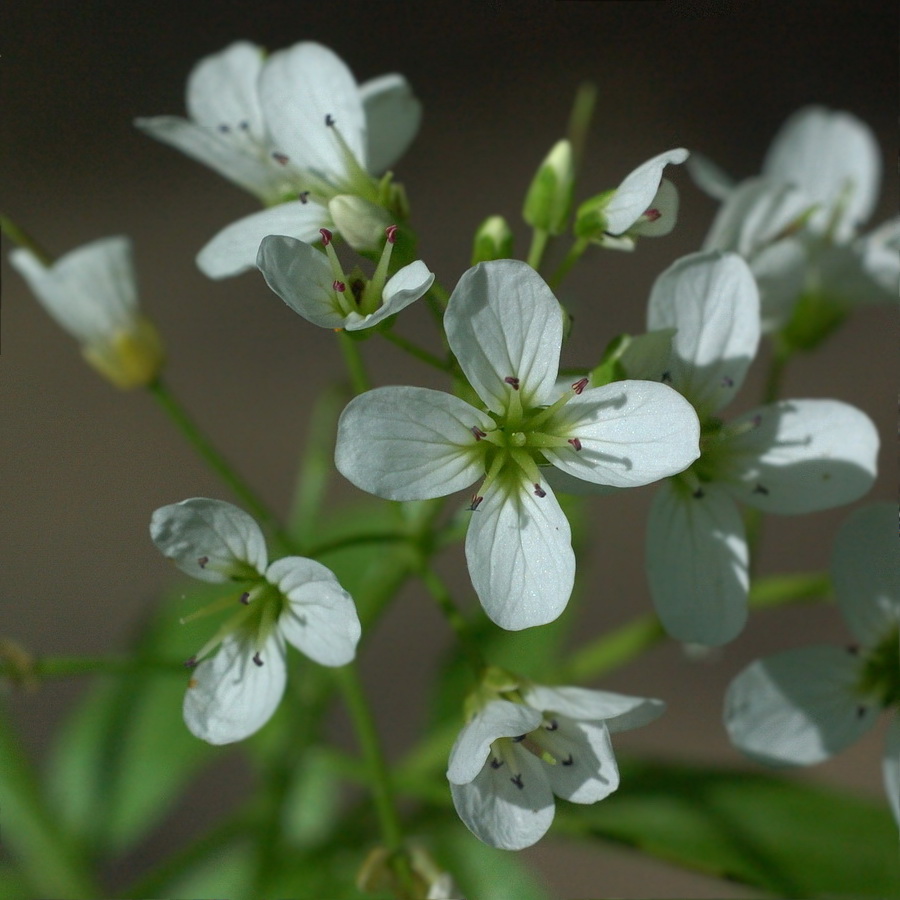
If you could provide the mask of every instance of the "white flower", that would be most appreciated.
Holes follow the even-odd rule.
[[[208,277],[219,278],[237,274],[254,265],[260,242],[267,234],[283,234],[310,242],[317,240],[320,228],[334,228],[330,202],[343,195],[357,195],[379,205],[381,198],[373,176],[386,170],[403,154],[418,130],[421,108],[403,77],[392,73],[358,85],[345,63],[328,48],[313,42],[302,42],[266,57],[261,47],[239,41],[199,62],[188,78],[186,103],[190,119],[168,116],[136,120],[141,129],[207,165],[260,198],[269,208],[226,227],[201,250],[197,263]]]
[[[577,236],[588,239],[610,249],[632,250],[637,236],[662,236],[670,233],[676,223],[678,207],[678,193],[674,185],[661,177],[666,165],[683,163],[689,156],[688,151],[681,147],[663,153],[645,162],[627,176],[617,188],[585,201],[579,208],[576,215],[575,232]]]
[[[896,301],[900,279],[900,256],[897,252],[900,217],[887,223],[887,228],[859,237],[859,229],[870,216],[878,199],[881,163],[877,144],[868,126],[850,114],[811,105],[795,112],[778,132],[767,153],[761,178],[753,178],[734,186],[726,176],[700,156],[693,155],[688,167],[700,185],[724,203],[704,244],[704,249],[734,250],[747,259],[760,285],[764,331],[774,330],[787,324],[801,295],[818,298],[837,316],[855,303]]]
[[[257,523],[243,511],[224,501],[196,498],[155,510],[151,520],[150,534],[157,547],[183,571],[203,581],[233,585],[235,595],[213,603],[213,609],[233,608],[233,613],[188,664],[195,667],[183,704],[185,723],[194,735],[213,744],[231,743],[251,735],[269,720],[280,700],[286,684],[286,642],[324,666],[340,666],[352,661],[361,630],[353,601],[328,568],[312,560],[300,557],[286,557],[269,564],[264,537]],[[201,660],[221,644],[214,658]]]
[[[752,758],[772,765],[807,765],[817,763],[843,750],[872,727],[882,709],[894,707],[884,755],[884,780],[891,808],[900,825],[900,650],[900,570],[897,542],[897,508],[890,503],[877,503],[858,509],[843,525],[836,539],[832,565],[832,577],[837,603],[859,646],[847,648],[819,645],[786,651],[754,662],[736,677],[726,692],[725,725],[733,744]]]
[[[609,734],[648,724],[664,712],[663,702],[574,687],[529,686],[488,701],[461,731],[451,752],[447,774],[455,807],[462,821],[480,840],[494,847],[518,851],[535,843],[547,832],[555,815],[555,796],[581,804],[596,803],[618,788],[619,776]]]
[[[650,513],[647,538],[647,571],[654,604],[666,630],[681,641],[717,646],[733,639],[742,629],[747,615],[748,551],[737,500],[769,513],[794,514],[820,510],[851,502],[867,492],[875,478],[878,435],[870,419],[858,409],[838,401],[817,399],[787,400],[759,407],[726,424],[717,416],[738,391],[757,350],[760,333],[758,296],[752,275],[743,260],[735,254],[705,253],[684,257],[663,273],[652,288],[648,311],[648,331],[675,329],[669,360],[659,360],[655,376],[669,383],[694,404],[701,422],[701,457],[688,471],[665,482],[655,498]]]
[[[463,275],[448,303],[444,321],[449,344],[483,408],[439,391],[412,387],[383,387],[356,397],[343,412],[338,427],[336,463],[343,476],[362,489],[391,500],[429,499],[452,493],[484,478],[472,501],[465,552],[473,585],[489,617],[501,627],[515,630],[552,621],[564,610],[573,586],[574,564],[569,525],[540,468],[548,464],[588,482],[623,487],[642,485],[682,470],[697,457],[698,423],[691,406],[667,386],[632,380],[586,390],[587,378],[577,381],[561,397],[555,387],[562,339],[562,316],[559,304],[538,274],[524,262],[504,260],[478,264]]]
[[[306,243],[284,236],[268,236],[261,242],[257,264],[270,288],[283,299],[288,306],[309,321],[322,327],[354,331],[371,327],[400,311],[425,294],[435,279],[422,261],[416,261],[398,270],[390,279],[386,280],[391,253],[395,239],[396,226],[389,226],[384,252],[372,278],[367,280],[360,272],[344,273],[333,248],[330,231],[322,230],[326,253],[322,254]]]
[[[163,350],[154,325],[140,312],[130,242],[127,237],[117,236],[97,240],[67,253],[47,267],[29,250],[21,248],[11,251],[10,261],[51,316],[78,341],[85,360],[117,387],[130,388],[148,385],[156,379],[163,364]]]

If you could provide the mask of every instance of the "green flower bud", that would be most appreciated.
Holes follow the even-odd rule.
[[[538,170],[530,186],[523,207],[523,219],[534,228],[552,234],[560,234],[565,230],[573,199],[574,183],[574,173],[572,149],[569,140],[560,140],[552,149]]]
[[[487,218],[478,228],[474,236],[471,266],[483,262],[511,258],[513,250],[513,235],[505,219],[501,216],[495,215]]]
[[[599,194],[583,202],[578,208],[575,219],[574,231],[577,238],[590,240],[600,240],[604,235],[607,229],[607,220],[605,214],[605,210],[616,191],[613,189]]]

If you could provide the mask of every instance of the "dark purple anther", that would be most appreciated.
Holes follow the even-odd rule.
[[[327,127],[331,127],[335,124],[335,120],[330,114],[326,114],[325,123]]]
[[[512,376],[508,376],[504,378],[504,382],[508,384],[516,390],[519,390],[520,382],[519,378]]]
[[[255,665],[259,666],[263,666],[263,662],[260,656],[260,652],[256,652],[252,658]]]
[[[476,440],[479,441],[486,437],[486,433],[476,426],[472,426],[470,430],[473,434]]]
[[[573,438],[566,441],[577,451],[582,451],[582,444],[578,438]]]
[[[198,663],[196,656],[192,656],[183,663],[184,667],[191,669],[193,669]]]
[[[573,765],[574,760],[571,754],[569,754],[566,759],[561,761],[563,766],[569,766]]]
[[[243,592],[239,599],[239,602],[244,605],[249,605],[250,601],[250,596],[249,592]]]
[[[289,157],[285,154],[281,152],[276,151],[272,153],[273,159],[280,164],[284,166],[289,162]]]
[[[209,561],[208,556],[204,556],[197,559],[198,564],[201,568],[205,568]]]
[[[534,489],[534,493],[537,497],[542,498],[546,496],[546,491],[537,483],[533,484]]]
[[[657,220],[661,217],[661,213],[658,209],[650,208],[645,211],[644,216],[647,219],[652,222]]]
[[[332,242],[333,236],[332,232],[325,228],[321,228],[319,232],[322,238],[323,244],[324,246],[328,246]]]
[[[475,512],[483,501],[484,497],[482,496],[475,495],[472,499],[469,510]]]
[[[337,292],[342,293],[346,290],[346,286],[344,282],[338,280],[334,280],[332,284],[332,288]]]
[[[398,225],[390,225],[385,229],[385,233],[387,238],[387,243],[394,244],[396,240],[396,233],[398,229]]]
[[[304,204],[308,203],[310,193],[307,189],[307,191],[303,191],[299,193],[298,198],[301,203]]]
[[[580,395],[589,383],[589,379],[587,377],[583,377],[583,378],[571,385],[575,394]]]
[[[519,789],[523,789],[524,787],[521,774],[517,774],[509,780]]]

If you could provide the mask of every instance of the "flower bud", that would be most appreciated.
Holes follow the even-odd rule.
[[[511,258],[513,250],[513,235],[505,219],[501,216],[495,215],[487,218],[478,228],[474,236],[471,265],[494,260]]]
[[[552,149],[539,168],[529,188],[523,207],[523,219],[534,228],[552,234],[559,234],[564,231],[571,207],[574,188],[574,171],[571,143],[567,140],[560,140]]]

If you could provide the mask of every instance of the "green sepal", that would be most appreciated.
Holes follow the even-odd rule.
[[[605,210],[615,192],[615,188],[596,195],[580,204],[576,212],[574,227],[574,233],[577,238],[588,240],[601,240],[606,232],[607,224]]]

